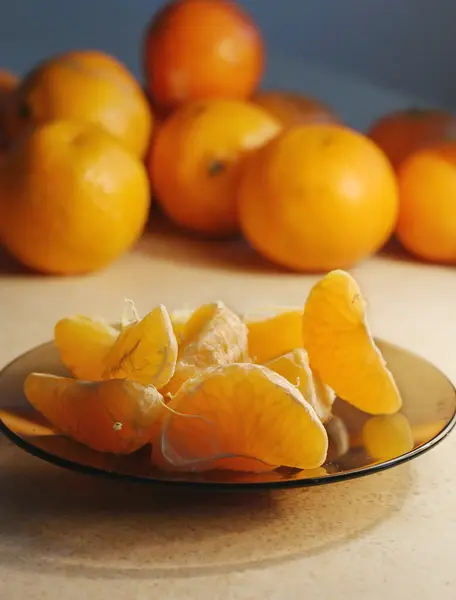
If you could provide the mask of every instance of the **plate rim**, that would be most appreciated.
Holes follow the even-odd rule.
[[[177,479],[164,479],[111,471],[72,461],[55,455],[29,443],[9,428],[0,416],[0,432],[15,445],[28,454],[45,462],[75,473],[95,477],[144,485],[191,488],[197,488],[203,490],[222,491],[275,490],[312,487],[343,482],[378,473],[403,464],[424,454],[438,445],[449,436],[456,425],[456,402],[455,410],[451,418],[442,430],[432,438],[421,445],[398,457],[341,473],[330,473],[323,477],[313,477],[301,479],[285,479],[281,481],[235,482],[224,482]],[[437,366],[426,358],[413,351],[379,337],[375,336],[375,341],[405,352],[429,364],[447,381],[456,397],[456,386],[448,376]],[[51,340],[35,346],[17,356],[0,369],[0,379],[6,371],[22,358],[55,343]]]

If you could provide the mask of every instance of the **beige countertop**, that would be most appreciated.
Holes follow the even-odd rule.
[[[0,599],[11,600],[131,600],[238,599],[381,600],[392,597],[402,600],[452,600],[456,597],[454,557],[456,538],[456,433],[432,451],[411,462],[382,473],[357,480],[317,488],[266,493],[226,494],[168,491],[92,479],[45,464],[0,439]],[[51,338],[54,321],[67,314],[84,313],[117,321],[126,297],[134,299],[140,313],[160,302],[172,307],[220,299],[243,311],[270,304],[301,304],[314,278],[282,272],[265,263],[240,243],[202,243],[159,232],[145,237],[134,251],[103,273],[75,279],[43,277],[23,272],[6,257],[0,258],[0,361],[2,365],[34,345]],[[456,381],[456,270],[424,265],[387,253],[352,270],[369,301],[373,333],[424,355]]]

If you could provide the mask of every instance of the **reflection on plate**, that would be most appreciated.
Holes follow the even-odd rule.
[[[433,447],[449,433],[456,423],[456,392],[450,381],[433,365],[414,354],[385,342],[376,340],[395,378],[403,398],[402,412],[394,416],[372,417],[337,399],[334,405],[334,416],[326,426],[330,442],[327,462],[322,468],[309,471],[283,468],[267,473],[256,474],[228,472],[186,473],[167,473],[154,470],[150,463],[150,448],[145,448],[129,456],[117,456],[95,452],[59,434],[28,404],[22,391],[24,379],[32,371],[67,374],[52,343],[40,346],[19,357],[0,373],[0,430],[18,446],[37,457],[62,467],[83,473],[150,483],[244,489],[249,488],[270,488],[318,485],[361,476],[396,465],[413,458]]]

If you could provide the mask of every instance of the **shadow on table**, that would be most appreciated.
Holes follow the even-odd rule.
[[[321,487],[270,492],[227,493],[142,486],[86,477],[52,467],[25,454],[4,440],[0,440],[0,563],[16,570],[59,572],[67,576],[118,577],[188,577],[262,567],[319,553],[364,533],[400,509],[413,482],[409,464],[360,479]]]
[[[157,214],[149,225],[145,235],[138,245],[136,251],[169,262],[240,272],[282,275],[294,275],[291,272],[274,264],[261,256],[241,237],[235,237],[228,239],[211,239],[178,229],[161,215]]]

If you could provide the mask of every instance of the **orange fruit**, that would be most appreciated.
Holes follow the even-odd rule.
[[[356,282],[347,272],[336,270],[328,274],[315,284],[311,290],[305,305],[303,319],[303,332],[304,346],[307,350],[312,370],[344,400],[368,414],[393,414],[401,408],[402,400],[394,379],[370,332],[366,317],[366,303]]]
[[[398,457],[411,451],[414,446],[414,440],[410,424],[407,418],[401,412],[393,415],[382,415],[372,417],[364,423],[362,430],[362,437],[364,446],[368,453],[373,459],[381,461],[389,460]]]
[[[88,123],[72,121],[53,121],[36,127],[22,137],[5,157],[0,174],[0,204],[2,215],[0,226],[0,238],[9,251],[19,260],[29,267],[44,272],[60,274],[74,274],[90,272],[104,268],[132,246],[140,236],[147,220],[150,201],[150,192],[146,171],[141,162],[105,131]]]
[[[447,111],[436,109],[427,109],[413,108],[406,110],[399,110],[388,114],[375,121],[368,133],[369,137],[385,152],[395,169],[399,167],[403,160],[416,150],[442,140],[456,133],[456,117]]]
[[[10,109],[10,105],[14,91],[19,83],[19,79],[16,75],[9,71],[4,69],[0,69],[0,151],[4,150],[8,144],[8,137],[7,133],[8,127],[7,123],[8,121],[8,114]]]
[[[318,100],[298,93],[281,91],[260,91],[251,99],[255,104],[266,110],[282,124],[284,128],[288,128],[297,125],[317,123],[335,123],[339,121],[334,113],[324,104]]]
[[[318,384],[311,370],[307,353],[304,349],[296,349],[270,361],[265,364],[268,368],[285,378],[300,390],[304,398],[313,408],[320,419],[323,423],[327,421],[331,415],[332,405],[334,401],[335,397],[334,393],[318,379]]]
[[[346,271],[331,271],[312,287],[304,308],[303,325],[304,346],[308,353],[311,368],[339,397],[368,414],[391,414],[398,411],[402,404],[401,396],[391,373],[387,368],[385,361],[372,336],[366,319],[366,303],[356,282]]]
[[[11,107],[9,135],[14,137],[21,131],[32,124],[40,124],[54,120],[68,120],[87,121],[103,128],[119,140],[135,155],[142,158],[145,154],[148,146],[152,128],[152,114],[146,96],[138,83],[125,67],[113,57],[98,51],[73,51],[44,61],[38,65],[22,80],[15,93],[15,100]]]
[[[325,461],[328,443],[326,431],[311,407],[304,399],[298,389],[282,377],[262,366],[250,364],[230,364],[208,371],[201,377],[188,381],[168,405],[170,410],[164,417],[161,433],[153,443],[152,461],[163,469],[192,470],[202,470],[223,469],[249,471],[271,470],[279,466],[287,466],[302,469],[312,469],[321,466]]]
[[[61,359],[64,364],[76,378],[89,381],[103,380],[104,362],[106,357],[119,335],[119,331],[101,320],[93,319],[80,315],[76,316],[64,318],[57,322],[54,331],[54,342],[59,351]]]
[[[232,100],[204,100],[187,105],[175,113],[161,125],[153,145],[149,167],[154,188],[159,202],[172,221],[181,226],[200,233],[216,235],[231,235],[239,231],[236,191],[238,184],[241,160],[246,154],[257,148],[276,135],[280,129],[279,124],[262,109],[247,102]]]
[[[151,97],[160,109],[170,111],[190,101],[215,97],[242,99],[249,97],[255,90],[261,78],[264,66],[264,45],[259,29],[245,11],[234,2],[223,0],[178,0],[167,4],[155,14],[146,32],[143,54],[145,75]]]
[[[186,381],[201,374],[204,370],[218,366],[236,362],[243,362],[248,360],[247,349],[247,329],[240,317],[222,303],[218,302],[201,306],[193,312],[183,328],[180,347],[174,375],[161,393],[174,395]]]
[[[431,147],[417,151],[403,161],[398,171],[398,177],[400,197],[400,209],[396,233],[403,246],[416,256],[429,261],[452,264],[456,264],[456,142],[442,142]]]
[[[137,383],[126,380],[112,380],[100,382],[85,382],[65,377],[44,374],[32,373],[26,379],[24,389],[28,401],[60,431],[64,434],[94,450],[119,454],[130,454],[148,443],[156,430],[156,423],[165,409],[159,392],[153,387],[144,387]]]
[[[303,347],[302,332],[302,319],[303,311],[300,309],[288,308],[278,309],[277,307],[267,311],[260,311],[256,314],[249,314],[244,316],[244,321],[248,330],[248,352],[253,361],[258,363],[263,364],[272,359],[295,349]]]
[[[152,385],[156,388],[160,388],[168,383],[175,371],[178,348],[171,321],[166,308],[160,304],[141,320],[131,324],[122,331],[104,359],[105,368],[103,379],[129,379],[145,385]]]
[[[268,143],[245,162],[240,180],[238,195],[239,215],[242,229],[248,241],[265,257],[292,270],[319,272],[352,265],[374,253],[388,240],[395,226],[398,210],[397,185],[394,173],[387,159],[374,143],[361,134],[338,125],[306,125],[289,129]]]

